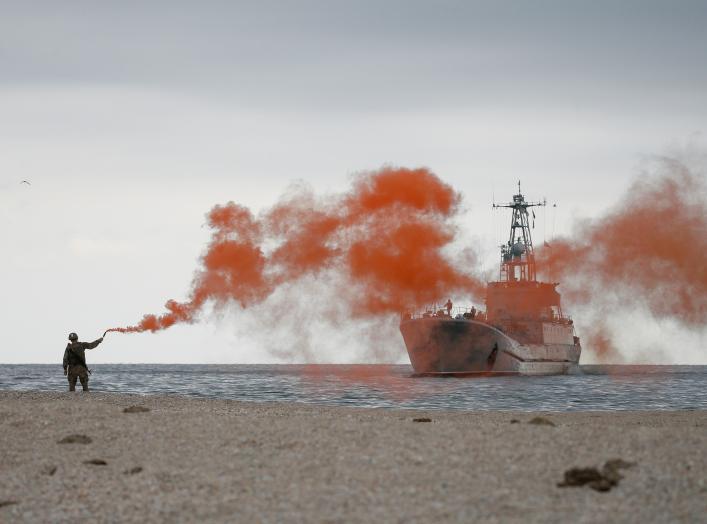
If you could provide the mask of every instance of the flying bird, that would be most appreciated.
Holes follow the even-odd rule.
[[[31,185],[31,183],[30,182],[26,180],[22,180],[20,183],[20,184],[24,184]]]

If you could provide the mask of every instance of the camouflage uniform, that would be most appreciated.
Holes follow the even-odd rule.
[[[97,347],[102,342],[102,338],[89,343],[85,342],[70,342],[66,348],[63,359],[63,364],[64,370],[68,377],[69,385],[69,391],[75,391],[77,379],[79,379],[84,391],[88,391],[88,370],[85,358],[85,350]]]

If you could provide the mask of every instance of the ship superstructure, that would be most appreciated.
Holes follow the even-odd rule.
[[[425,308],[422,312],[409,311],[402,314],[400,328],[415,372],[419,374],[464,374],[468,373],[513,374],[561,374],[575,372],[582,349],[579,340],[575,335],[572,319],[563,315],[560,296],[556,288],[559,284],[538,281],[530,223],[536,217],[532,208],[545,205],[545,202],[526,202],[518,183],[518,192],[510,203],[494,204],[494,208],[506,208],[512,211],[509,237],[507,243],[501,246],[501,257],[498,281],[488,282],[485,313],[472,308],[453,308],[451,302],[440,308]]]

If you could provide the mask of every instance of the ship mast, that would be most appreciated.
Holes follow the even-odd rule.
[[[508,208],[513,210],[508,244],[501,246],[500,281],[512,282],[521,281],[536,281],[536,267],[528,212],[528,208],[546,205],[546,201],[538,202],[526,202],[521,191],[520,181],[518,181],[518,194],[513,196],[513,202],[502,204],[493,204],[493,208]]]

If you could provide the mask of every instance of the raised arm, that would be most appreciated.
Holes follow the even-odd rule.
[[[86,349],[93,349],[97,347],[103,340],[102,336],[101,338],[89,343],[86,343],[85,348]]]

